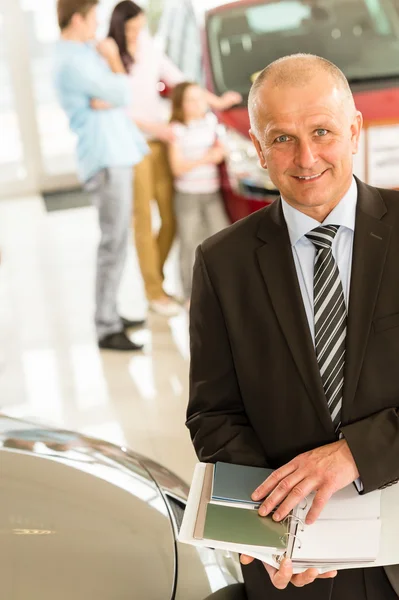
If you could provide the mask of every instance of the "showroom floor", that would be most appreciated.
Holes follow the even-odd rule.
[[[92,320],[95,252],[98,236],[95,211],[90,207],[48,212],[40,196],[0,202],[0,248],[2,255],[0,270],[0,411],[9,415],[78,430],[129,447],[162,463],[189,482],[196,459],[184,423],[188,389],[188,351],[187,314],[183,312],[170,320],[150,314],[145,328],[131,337],[146,344],[144,352],[127,355],[98,350]],[[134,251],[132,246],[121,290],[120,305],[122,315],[132,318],[140,318],[146,314],[146,303]],[[166,288],[169,293],[179,293],[175,248],[166,266]]]

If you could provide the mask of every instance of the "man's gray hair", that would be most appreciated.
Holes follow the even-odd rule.
[[[321,57],[312,54],[298,53],[280,58],[266,66],[257,76],[250,90],[248,101],[248,106],[251,128],[255,135],[259,138],[258,118],[259,114],[259,91],[269,79],[275,87],[281,87],[286,85],[295,86],[301,86],[305,85],[314,77],[317,72],[323,72],[329,74],[335,81],[338,87],[342,90],[344,97],[352,103],[354,109],[354,103],[352,93],[347,79],[343,72],[333,63]]]

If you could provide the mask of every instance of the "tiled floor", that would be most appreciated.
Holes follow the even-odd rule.
[[[92,322],[95,251],[98,233],[94,208],[83,208],[46,214],[41,197],[32,197],[0,202],[0,247],[3,255],[0,269],[0,410],[12,416],[28,418],[77,430],[123,444],[160,462],[189,482],[196,458],[184,423],[188,389],[188,351],[187,316],[185,312],[172,319],[149,315],[147,328],[134,334],[132,338],[145,342],[144,353],[126,354],[98,351]],[[123,316],[138,318],[146,314],[146,302],[132,244],[121,290],[120,305]],[[179,293],[175,248],[166,266],[166,288],[169,293]]]

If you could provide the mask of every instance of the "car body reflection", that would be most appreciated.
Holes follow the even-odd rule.
[[[176,539],[183,514],[188,491],[187,485],[172,473],[158,464],[127,449],[73,432],[43,427],[13,419],[0,415],[0,558],[2,565],[2,597],[12,600],[31,598],[66,600],[94,598],[98,600],[129,599],[163,600],[170,598],[189,600],[202,600],[214,592],[240,580],[239,564],[236,556],[209,549],[200,549],[179,544]]]

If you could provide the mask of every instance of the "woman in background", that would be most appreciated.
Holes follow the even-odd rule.
[[[125,70],[130,76],[135,93],[130,113],[135,122],[145,135],[151,151],[135,168],[135,180],[134,226],[136,249],[150,309],[158,314],[169,316],[176,314],[180,306],[167,295],[163,287],[163,268],[175,236],[175,217],[173,207],[173,183],[167,155],[167,145],[174,140],[173,128],[168,122],[170,112],[167,105],[160,97],[157,88],[160,79],[171,88],[184,80],[184,75],[164,53],[157,39],[151,37],[146,27],[146,18],[142,9],[130,0],[124,0],[117,5],[113,11],[108,38],[99,46],[99,50],[110,61],[116,44],[119,51],[119,57]],[[220,110],[226,110],[241,101],[241,96],[234,92],[226,92],[221,98],[205,91],[210,107]],[[151,211],[151,204],[154,199],[157,203],[161,221],[161,226],[157,236],[153,234]]]
[[[173,91],[171,124],[174,134],[174,140],[169,143],[169,159],[175,179],[175,209],[180,247],[180,268],[185,300],[188,306],[190,301],[192,282],[192,272],[196,248],[205,239],[224,228],[229,224],[220,191],[220,180],[218,166],[224,159],[225,150],[217,135],[218,122],[216,116],[210,112],[204,91],[196,84],[189,82],[184,82],[177,85]]]

